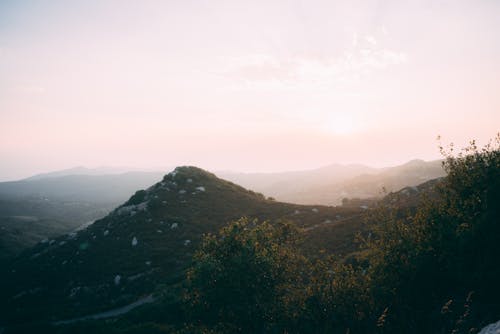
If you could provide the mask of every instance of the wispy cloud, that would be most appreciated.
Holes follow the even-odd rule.
[[[267,54],[254,54],[224,59],[224,67],[219,73],[239,84],[239,88],[288,89],[303,89],[312,88],[317,89],[326,88],[345,82],[356,82],[373,73],[381,71],[388,67],[403,64],[409,59],[406,53],[382,47],[374,36],[368,35],[361,38],[355,35],[351,46],[338,56],[326,57],[303,56],[283,57]]]

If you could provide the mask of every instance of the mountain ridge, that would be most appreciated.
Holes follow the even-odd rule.
[[[82,316],[129,303],[142,296],[153,292],[159,284],[173,284],[180,281],[203,234],[215,232],[225,224],[246,215],[249,219],[270,220],[290,220],[304,229],[327,221],[334,225],[336,220],[358,214],[363,210],[356,208],[339,208],[320,206],[306,206],[273,201],[260,194],[219,178],[213,174],[196,167],[182,166],[166,175],[158,182],[144,190],[138,190],[130,198],[107,215],[81,231],[41,242],[12,261],[8,268],[4,286],[9,286],[0,296],[9,302],[10,308],[2,312],[11,322],[22,321],[26,316],[47,319],[55,317],[61,319]],[[52,305],[46,305],[45,300],[53,301]],[[348,230],[349,235],[352,239],[355,233]]]

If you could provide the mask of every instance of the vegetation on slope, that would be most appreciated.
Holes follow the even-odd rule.
[[[177,267],[166,249],[159,250],[154,260],[161,275],[148,277],[150,281],[139,279],[137,285],[115,286],[116,293],[105,297],[131,296],[144,286],[157,288],[157,301],[120,318],[46,327],[48,332],[69,333],[99,332],[114,333],[415,333],[477,333],[482,326],[500,318],[500,270],[498,266],[500,229],[500,136],[494,145],[479,150],[473,143],[464,153],[455,157],[447,153],[444,166],[448,174],[444,179],[388,195],[377,209],[357,210],[356,215],[364,210],[367,224],[357,237],[358,251],[346,257],[347,253],[333,254],[318,240],[328,240],[337,227],[342,230],[342,221],[331,224],[310,218],[298,224],[283,223],[282,217],[295,217],[297,211],[314,213],[313,209],[328,210],[321,207],[299,207],[267,200],[257,194],[240,190],[237,186],[214,179],[213,185],[226,189],[205,201],[189,199],[192,210],[181,210],[183,198],[169,210],[161,215],[170,219],[194,212],[186,221],[179,220],[178,224],[204,223],[188,227],[198,232],[197,246],[185,252]],[[91,228],[107,228],[125,238],[129,244],[133,234],[142,233],[137,239],[157,247],[161,244],[147,238],[147,228],[137,220],[151,218],[156,221],[155,210],[118,219],[119,212],[140,206],[147,199],[164,190],[161,184],[133,196],[128,203]],[[98,254],[102,256],[105,249],[120,259],[127,258],[127,262],[105,262],[114,273],[117,267],[129,278],[138,270],[134,266],[143,261],[143,255],[130,252],[119,253],[113,248],[103,246]],[[259,220],[234,218],[231,224],[220,223],[220,203],[213,198],[229,201],[225,217],[252,212]],[[181,178],[170,174],[165,180],[187,188],[189,169],[178,169],[180,173],[188,173]],[[181,245],[182,239],[165,240],[165,245]],[[216,214],[206,209],[206,205],[219,205]],[[173,268],[179,280],[169,280]],[[333,209],[328,215],[347,214]],[[165,193],[164,198],[179,198]],[[57,250],[50,255],[59,256]],[[193,255],[193,261],[185,260]]]
[[[10,303],[0,314],[0,322],[15,324],[38,321],[64,320],[100,312],[125,305],[168,286],[179,284],[184,278],[192,257],[204,234],[216,232],[228,222],[236,220],[243,216],[265,220],[291,220],[298,226],[308,228],[328,221],[335,225],[338,216],[347,217],[359,214],[361,209],[293,205],[266,199],[263,195],[249,191],[230,182],[219,179],[214,175],[195,167],[179,167],[150,188],[136,192],[128,201],[104,218],[96,222],[84,230],[40,243],[14,260],[6,269],[1,297]],[[355,231],[351,229],[349,238],[353,239]]]
[[[252,236],[267,226],[256,228],[255,233],[243,228],[239,233],[230,233],[234,227],[222,231],[218,240],[209,236],[196,257],[198,261],[191,271],[196,279],[190,279],[189,296],[205,308],[204,312],[211,315],[210,319],[195,318],[198,328],[205,326],[217,332],[324,333],[476,333],[481,326],[500,318],[500,270],[498,266],[500,229],[500,141],[497,137],[496,146],[488,146],[480,151],[474,143],[459,157],[447,156],[444,166],[449,175],[435,185],[435,191],[425,200],[421,201],[417,210],[402,206],[386,205],[371,213],[373,231],[366,236],[360,236],[364,249],[361,255],[350,263],[333,259],[306,262],[296,252],[297,248],[284,246],[272,231],[264,242],[256,243],[266,251],[255,252],[256,246]],[[259,281],[271,280],[269,296],[286,291],[271,307],[264,307],[273,313],[266,319],[255,316],[255,323],[244,319],[247,311],[266,304],[257,293],[251,294],[259,300],[251,300],[246,307],[234,309],[237,315],[232,314],[215,301],[237,297],[230,303],[238,303],[239,295],[231,292],[234,285],[238,286],[238,291],[253,291],[252,285]],[[255,261],[275,264],[263,273],[252,269]],[[276,254],[285,254],[284,259],[301,259],[300,269],[294,262],[271,261]],[[240,268],[248,267],[249,271],[232,271],[223,265],[237,263]],[[246,251],[227,252],[227,247],[234,244]],[[224,259],[222,270],[217,261],[222,255]],[[248,299],[242,298],[242,306],[248,303]],[[290,269],[296,275],[287,275]],[[278,271],[284,275],[272,275]]]

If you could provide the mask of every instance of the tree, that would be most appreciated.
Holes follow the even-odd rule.
[[[496,142],[479,150],[473,141],[461,154],[453,155],[453,150],[442,150],[445,157],[443,165],[448,175],[436,186],[434,194],[421,204],[415,213],[402,216],[392,212],[380,220],[373,232],[375,238],[368,243],[370,262],[370,275],[372,279],[372,294],[378,306],[376,314],[384,314],[383,331],[389,333],[399,332],[414,333],[450,332],[459,333],[459,327],[465,332],[484,321],[496,321],[500,310],[499,302],[500,296],[500,268],[497,261],[500,256],[500,152],[500,137],[496,137]],[[455,305],[468,305],[467,311],[457,307],[451,317],[457,321],[445,321],[440,311],[445,304],[448,311]],[[464,327],[466,320],[471,324]]]
[[[227,225],[216,235],[206,235],[200,248],[194,256],[194,264],[188,272],[188,278],[186,298],[189,309],[195,321],[200,325],[219,326],[231,332],[260,332],[266,329],[284,327],[297,315],[302,304],[304,280],[307,275],[308,263],[297,251],[297,243],[299,232],[293,225],[285,223],[251,222],[245,218]]]

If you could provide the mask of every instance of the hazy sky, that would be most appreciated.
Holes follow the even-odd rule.
[[[14,179],[40,172],[82,165],[90,167],[107,166],[155,167],[191,164],[214,170],[271,171],[318,167],[325,164],[358,162],[378,166],[397,164],[413,158],[433,159],[439,157],[436,138],[439,133],[446,141],[462,145],[474,138],[484,142],[500,131],[500,0],[403,1],[310,1],[234,1],[121,1],[12,1],[0,0],[0,180]]]

